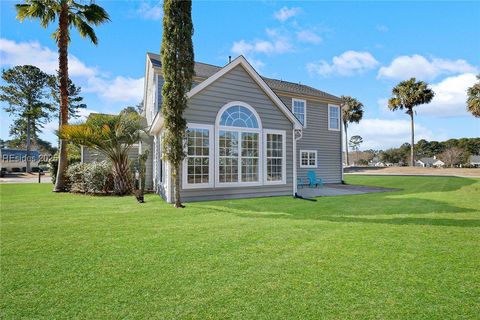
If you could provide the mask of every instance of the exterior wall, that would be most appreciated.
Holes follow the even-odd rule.
[[[342,179],[342,131],[334,131],[328,130],[328,102],[321,102],[317,100],[311,100],[304,97],[281,95],[279,93],[279,97],[287,107],[292,108],[292,98],[302,99],[306,100],[306,128],[303,129],[303,135],[301,139],[297,141],[297,152],[296,156],[297,164],[297,177],[307,179],[307,171],[315,171],[318,178],[322,178],[325,183],[340,183]],[[317,168],[300,168],[300,150],[317,150]]]
[[[81,163],[89,163],[97,161],[98,162],[106,160],[106,157],[102,154],[95,150],[87,147],[82,147],[82,152]],[[152,157],[151,152],[149,156],[146,163],[146,189],[152,189]],[[134,145],[129,151],[129,157],[132,161],[138,159],[139,151],[138,145]],[[142,147],[151,148],[150,142],[146,142],[148,143],[144,143]]]
[[[189,123],[214,125],[219,110],[226,104],[233,101],[241,101],[249,104],[258,112],[263,129],[269,129],[284,130],[286,134],[286,184],[278,185],[271,185],[236,187],[224,187],[197,189],[181,189],[181,195],[184,202],[217,199],[272,196],[281,195],[291,195],[293,191],[293,156],[292,147],[293,143],[292,136],[293,125],[288,119],[270,99],[241,66],[238,66],[232,70],[190,99],[185,113],[185,117]]]

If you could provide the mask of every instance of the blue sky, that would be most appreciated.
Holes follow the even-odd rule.
[[[404,113],[387,111],[386,102],[393,86],[401,80],[414,76],[431,84],[437,95],[429,106],[419,106],[416,121],[417,139],[442,140],[452,138],[480,136],[480,121],[465,112],[465,90],[475,82],[475,74],[480,72],[480,2],[292,2],[260,1],[256,2],[210,1],[193,1],[194,41],[196,60],[217,65],[225,65],[229,56],[244,54],[262,75],[310,85],[333,94],[354,96],[366,105],[364,120],[358,125],[351,125],[351,134],[359,134],[365,139],[362,148],[384,148],[398,145],[409,140],[409,119]],[[83,114],[90,112],[117,112],[125,106],[137,104],[142,98],[146,51],[159,52],[162,33],[162,4],[157,1],[96,1],[107,9],[113,21],[96,29],[100,45],[95,46],[83,39],[74,31],[70,48],[70,74],[75,83],[82,86],[88,108]],[[15,18],[14,1],[1,1],[0,68],[6,68],[20,64],[33,64],[50,73],[57,68],[55,44],[49,36],[55,27],[43,30],[37,21],[18,22]],[[2,139],[8,138],[9,117],[2,109],[0,134]],[[53,122],[45,127],[42,137],[53,142],[55,138],[53,131],[57,122]]]

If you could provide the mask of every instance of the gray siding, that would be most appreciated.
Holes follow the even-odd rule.
[[[103,154],[93,149],[87,147],[83,147],[83,155],[82,160],[81,158],[82,163],[89,163],[97,161],[98,162],[105,160],[107,158]],[[152,156],[150,151],[149,157],[146,163],[146,189],[152,189]],[[132,161],[138,159],[139,150],[137,146],[133,146],[129,151],[129,157]],[[151,150],[151,141],[146,142],[143,146]]]
[[[241,66],[238,66],[190,99],[184,115],[188,122],[214,125],[218,112],[222,106],[233,101],[242,101],[251,105],[259,115],[264,129],[286,130],[286,185],[273,185],[242,187],[228,187],[197,189],[182,189],[181,194],[183,201],[193,201],[217,199],[286,195],[291,195],[293,191],[293,170],[292,133],[293,125]]]
[[[328,103],[315,100],[309,100],[305,98],[299,98],[307,101],[306,112],[306,128],[303,129],[303,137],[297,143],[297,177],[306,179],[308,171],[312,170],[316,172],[317,177],[321,178],[327,183],[340,183],[342,179],[342,167],[341,142],[342,136],[341,131],[334,131],[328,130]],[[317,150],[317,168],[300,168],[300,149],[309,150]],[[292,96],[279,95],[279,97],[291,110],[292,104]]]

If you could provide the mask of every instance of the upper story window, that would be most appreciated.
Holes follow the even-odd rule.
[[[336,105],[328,105],[328,129],[330,130],[339,131],[340,129],[340,107]]]
[[[306,100],[294,99],[292,99],[292,110],[297,119],[298,119],[303,126],[306,126]]]

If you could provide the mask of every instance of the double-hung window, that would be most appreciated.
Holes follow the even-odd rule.
[[[183,187],[187,189],[190,188],[200,188],[213,187],[213,161],[212,157],[213,153],[213,126],[208,125],[194,124],[189,124],[188,127],[186,137],[186,156],[184,160],[183,171],[184,169],[183,180]]]
[[[317,151],[315,150],[300,150],[300,167],[303,168],[316,168],[317,166]]]
[[[336,105],[328,105],[328,129],[330,130],[339,131],[340,129],[340,107]]]
[[[297,119],[298,119],[303,126],[306,126],[306,100],[294,99],[292,99],[292,110]]]
[[[222,186],[260,184],[261,171],[261,130],[260,121],[254,110],[249,105],[239,102],[233,102],[226,105],[221,112],[217,123],[218,127],[218,136],[217,185]]]
[[[264,130],[264,136],[266,153],[265,158],[265,184],[277,184],[286,183],[286,144],[285,131],[274,130],[270,130],[266,129],[268,130]]]

